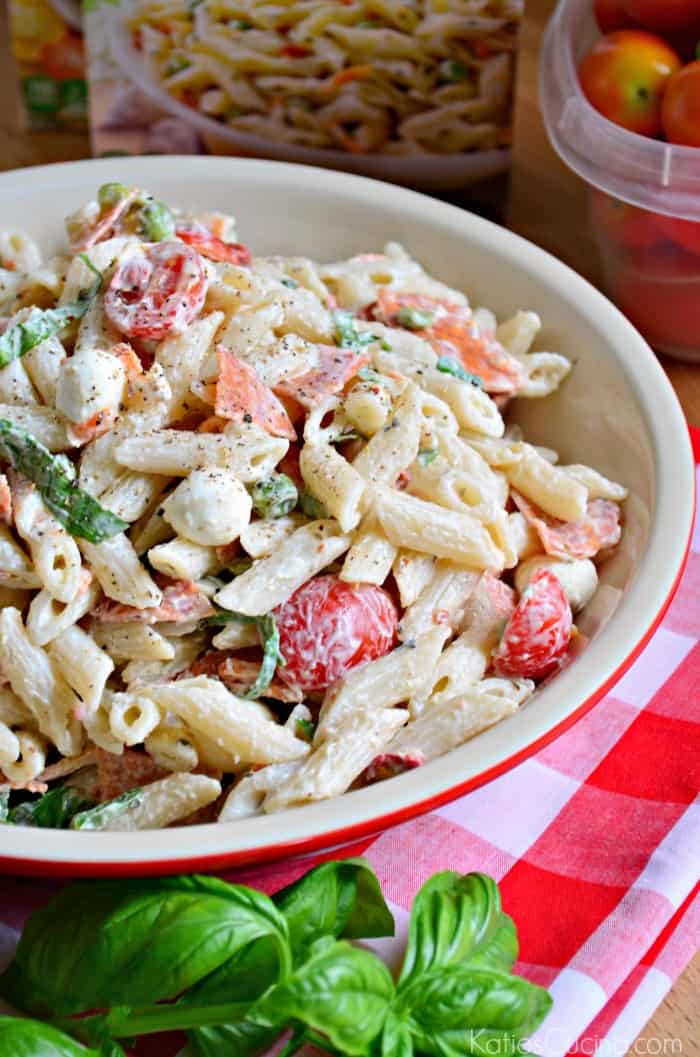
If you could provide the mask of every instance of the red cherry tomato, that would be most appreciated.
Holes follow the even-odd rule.
[[[247,266],[252,263],[252,256],[247,247],[239,243],[228,243],[216,236],[203,225],[195,223],[184,222],[176,224],[175,231],[178,238],[195,249],[204,256],[213,261]]]
[[[570,607],[560,583],[556,576],[546,569],[536,571],[507,624],[498,648],[494,656],[494,669],[499,675],[527,678],[540,678],[547,674],[564,654],[570,642],[572,631],[572,616]]]
[[[609,33],[619,29],[627,28],[635,24],[624,9],[623,0],[595,0],[594,9],[596,20],[602,33]]]
[[[663,216],[658,216],[657,221],[659,229],[665,237],[694,254],[700,256],[700,221],[691,221],[673,217]]]
[[[281,679],[308,692],[324,690],[360,663],[379,658],[391,650],[396,640],[397,611],[389,595],[382,589],[368,584],[350,585],[332,575],[324,575],[308,581],[284,604],[274,612],[280,636],[280,649],[287,663],[277,671]]]
[[[662,104],[662,122],[664,134],[671,143],[700,147],[700,59],[684,67],[669,80]]]
[[[681,61],[676,53],[664,40],[642,30],[629,29],[617,31],[601,38],[580,64],[579,75],[582,90],[591,104],[612,122],[637,133],[653,137],[661,133],[661,103],[664,90],[669,79],[681,66]]]
[[[146,339],[159,339],[184,332],[200,311],[204,303],[207,281],[204,265],[199,254],[189,247],[178,241],[164,241],[147,247],[145,251],[126,260],[117,268],[105,295],[105,310],[108,317],[118,330],[128,336]]]
[[[652,30],[663,34],[686,31],[700,26],[700,12],[697,0],[622,0],[622,6],[625,12],[635,21]]]
[[[639,251],[627,260],[619,260],[610,275],[611,294],[620,308],[651,344],[657,348],[676,352],[686,350],[697,351],[700,341],[700,258],[671,243],[648,250]]]
[[[59,81],[79,79],[84,78],[84,56],[82,40],[74,34],[68,34],[56,42],[44,45],[41,51],[41,59],[44,72],[49,76]]]
[[[599,238],[613,240],[617,245],[632,248],[643,248],[651,246],[660,241],[663,236],[658,225],[659,215],[636,207],[596,189],[590,189],[590,203],[593,225]]]

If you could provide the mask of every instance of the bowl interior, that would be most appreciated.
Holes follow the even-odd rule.
[[[268,162],[196,158],[146,158],[69,164],[0,175],[0,229],[23,227],[50,253],[62,245],[62,218],[108,180],[138,183],[163,199],[185,207],[227,210],[238,217],[238,237],[259,254],[302,254],[324,262],[358,252],[381,249],[386,240],[399,240],[432,274],[467,292],[473,305],[486,304],[502,319],[521,307],[539,312],[545,325],[535,347],[563,353],[575,361],[575,369],[557,394],[543,401],[518,401],[511,417],[522,424],[528,440],[558,449],[562,462],[587,462],[630,488],[623,546],[602,571],[602,587],[579,625],[592,642],[566,670],[538,692],[520,713],[443,758],[384,784],[349,794],[338,800],[239,823],[127,835],[13,831],[11,854],[19,859],[70,864],[95,872],[106,863],[120,863],[134,871],[176,869],[178,865],[271,857],[284,851],[333,843],[352,834],[369,831],[481,781],[485,773],[510,766],[602,693],[603,688],[629,663],[667,603],[684,561],[693,513],[693,467],[685,423],[671,387],[647,345],[621,314],[598,292],[556,260],[521,239],[470,214],[392,186],[347,175]]]

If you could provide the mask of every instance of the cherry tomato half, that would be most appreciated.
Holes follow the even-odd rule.
[[[632,26],[634,23],[625,10],[623,0],[595,0],[594,9],[596,20],[602,33],[609,33]]]
[[[395,606],[387,592],[381,588],[366,584],[350,585],[331,575],[323,575],[310,580],[295,592],[290,599],[274,612],[280,636],[280,648],[287,664],[278,668],[279,678],[308,692],[324,690],[358,664],[379,658],[391,650],[395,643],[398,618]]]
[[[663,34],[686,31],[700,26],[700,12],[697,0],[622,0],[622,7],[629,17],[638,23],[652,30]]]
[[[84,56],[82,40],[75,35],[69,33],[58,41],[43,46],[41,53],[41,61],[46,74],[58,81],[83,79],[84,75]]]
[[[612,240],[619,246],[631,248],[643,248],[651,246],[664,238],[658,225],[660,219],[657,214],[636,207],[596,189],[592,188],[590,194],[590,205],[593,225],[598,238]]]
[[[494,655],[494,670],[500,675],[527,678],[539,678],[547,675],[567,650],[572,635],[572,618],[571,609],[558,579],[548,569],[539,569],[534,574],[507,624],[497,650]]]
[[[192,222],[176,223],[175,232],[178,238],[195,249],[204,256],[213,261],[248,266],[252,261],[252,255],[247,247],[239,243],[229,243],[216,236],[204,225]]]
[[[681,67],[681,61],[676,52],[663,40],[645,31],[630,29],[607,34],[598,41],[579,66],[579,76],[582,89],[590,103],[612,122],[637,133],[653,137],[661,133],[661,105],[664,90],[670,78]]]
[[[129,337],[156,339],[182,333],[196,317],[203,306],[207,287],[206,271],[201,256],[191,248],[178,241],[163,241],[147,247],[145,251],[126,260],[117,269],[106,292],[104,302],[107,316],[118,330]]]
[[[669,79],[665,92],[662,107],[662,120],[663,130],[669,142],[700,148],[700,59],[686,66]]]

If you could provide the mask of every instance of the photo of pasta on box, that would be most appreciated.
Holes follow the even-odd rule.
[[[180,212],[137,188],[110,182],[68,219],[62,253],[44,260],[32,239],[12,231],[0,236],[2,310],[8,319],[0,340],[0,672],[0,810],[6,823],[126,831],[201,821],[227,822],[325,800],[426,764],[520,710],[542,680],[555,676],[581,644],[573,619],[597,592],[597,566],[620,541],[623,488],[585,464],[559,465],[557,452],[534,445],[502,416],[512,397],[535,401],[557,390],[573,365],[557,352],[532,351],[541,319],[526,309],[499,323],[488,307],[470,307],[465,294],[432,277],[397,243],[328,264],[302,256],[260,256],[238,240],[232,216]]]

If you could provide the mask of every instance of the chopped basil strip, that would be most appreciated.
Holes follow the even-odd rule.
[[[437,369],[442,372],[446,373],[480,388],[483,388],[484,384],[483,380],[480,376],[467,372],[461,364],[457,360],[452,357],[446,356],[439,356],[437,363]]]
[[[70,822],[70,828],[76,830],[104,830],[109,828],[112,821],[136,807],[142,802],[143,788],[138,787],[127,791],[113,799],[81,812],[75,815]]]
[[[299,507],[304,514],[309,518],[314,520],[319,519],[326,518],[328,514],[324,505],[307,491],[301,491],[299,498]]]
[[[278,665],[284,666],[286,661],[280,650],[279,632],[273,615],[251,616],[231,611],[220,610],[212,616],[205,619],[200,623],[204,626],[224,625],[237,622],[247,625],[253,625],[257,628],[263,650],[263,659],[256,680],[247,690],[240,692],[239,696],[252,699],[262,696],[269,687]]]
[[[408,329],[415,330],[425,329],[431,325],[435,316],[434,312],[427,311],[411,306],[403,306],[397,312],[396,319],[399,325]]]
[[[359,332],[356,325],[356,321],[350,312],[336,310],[332,312],[335,325],[335,335],[336,343],[341,347],[359,350],[378,340],[377,336],[369,332]]]
[[[86,290],[82,291],[75,302],[56,308],[44,309],[32,308],[26,319],[11,326],[0,336],[0,367],[4,367],[61,330],[66,326],[84,316],[102,286],[103,278],[86,255],[80,254],[81,258],[97,277],[96,281]]]
[[[10,809],[7,815],[7,821],[12,824],[45,828],[67,828],[71,820],[77,813],[93,806],[93,801],[85,796],[81,790],[72,786],[65,785],[52,789],[36,799],[23,801]]]
[[[254,509],[263,519],[276,519],[287,514],[296,507],[298,500],[298,490],[290,477],[282,473],[273,473],[269,478],[255,483],[251,488],[250,493]]]
[[[457,83],[467,79],[468,73],[467,69],[463,63],[455,60],[446,60],[438,65],[438,76],[441,82],[446,83]]]
[[[73,478],[65,471],[63,458],[55,456],[30,434],[5,419],[0,419],[0,459],[5,461],[35,484],[49,510],[70,534],[87,540],[93,543],[99,543],[127,529],[130,525],[105,508],[95,499],[75,484]]]
[[[437,449],[423,449],[418,452],[417,459],[421,466],[427,466],[433,462],[438,457],[439,453]]]

